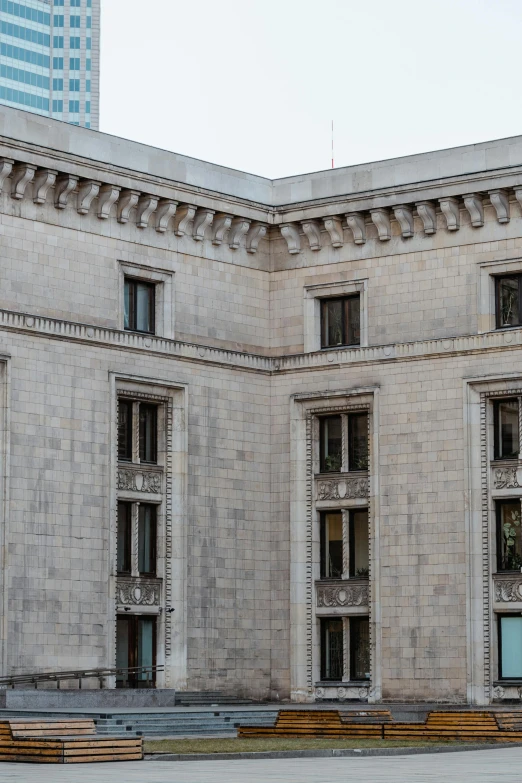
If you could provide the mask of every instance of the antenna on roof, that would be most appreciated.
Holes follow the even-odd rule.
[[[332,170],[334,167],[334,123],[332,119],[331,128],[331,147],[332,155],[331,164]]]

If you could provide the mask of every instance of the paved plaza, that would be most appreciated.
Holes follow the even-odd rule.
[[[72,766],[9,764],[0,763],[0,783],[127,783],[247,783],[332,783],[337,780],[346,783],[487,783],[493,782],[520,783],[522,776],[522,747],[501,749],[389,757],[371,757],[335,759],[316,758],[254,761],[249,760],[168,762],[138,762],[95,764]]]

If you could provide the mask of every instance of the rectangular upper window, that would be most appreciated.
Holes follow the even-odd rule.
[[[520,571],[522,564],[521,508],[521,499],[505,499],[496,501],[497,541],[497,571]]]
[[[494,421],[494,459],[517,459],[519,452],[519,402],[518,398],[507,398],[493,401]]]
[[[131,461],[133,456],[132,451],[132,429],[133,407],[132,401],[119,399],[118,408],[118,460]]]
[[[81,41],[80,37],[70,37],[70,49],[80,49],[81,47]]]
[[[70,58],[70,61],[69,66],[70,70],[80,70],[81,66],[80,58]]]
[[[124,284],[125,288],[124,293],[124,328],[127,330],[154,334],[155,330],[155,284],[135,279],[126,277]]]
[[[368,414],[365,412],[348,414],[348,471],[368,470]]]
[[[349,621],[350,635],[350,680],[354,681],[365,680],[369,679],[370,673],[369,620],[367,617],[351,617]]]
[[[349,511],[349,574],[351,578],[367,578],[369,575],[369,536],[368,513],[367,509],[353,509]]]
[[[321,347],[326,348],[338,346],[360,345],[360,294],[339,298],[325,299],[321,300]]]
[[[70,27],[73,28],[80,28],[81,26],[81,17],[78,15],[71,15],[70,18]]]
[[[344,670],[344,641],[343,622],[341,618],[321,618],[321,680],[328,681],[342,681]]]
[[[80,90],[80,79],[70,79],[69,82],[69,91],[74,92],[79,92]]]
[[[152,404],[140,403],[139,408],[139,454],[140,462],[156,464],[157,460],[157,406]]]
[[[337,472],[341,471],[342,465],[342,417],[339,415],[320,418],[320,454],[321,472]]]
[[[132,530],[132,503],[123,501],[118,502],[117,519],[117,574],[127,574],[131,572]]]
[[[519,615],[501,615],[498,619],[499,659],[499,677],[503,679],[522,679],[522,617]]]
[[[157,523],[156,506],[151,504],[140,503],[138,514],[138,570],[141,575],[156,575],[156,553]]]
[[[320,472],[358,471],[368,469],[368,412],[320,417]],[[347,445],[346,463],[343,469],[343,429]]]
[[[522,274],[512,274],[514,275],[496,277],[496,328],[519,327],[522,323]]]
[[[53,57],[53,69],[58,70],[63,70],[64,66],[64,58],[62,57]]]
[[[321,578],[336,578],[341,579],[343,575],[343,529],[342,512],[322,512],[320,521],[321,525],[320,535],[321,541],[321,565],[320,574]]]
[[[53,18],[53,23],[54,27],[64,27],[64,15],[59,15],[55,14]]]

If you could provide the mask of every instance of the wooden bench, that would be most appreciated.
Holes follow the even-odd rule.
[[[384,722],[391,721],[391,715],[389,711],[373,711],[369,710],[348,712],[341,713],[337,710],[280,710],[274,726],[239,726],[238,731],[238,737],[264,737],[269,736],[300,737],[322,737],[329,738],[353,736],[364,737],[381,737],[383,731],[382,726]]]
[[[96,728],[93,720],[86,719],[54,721],[23,721],[16,719],[0,721],[0,761],[43,763],[69,763],[138,760],[143,759],[143,741],[141,737],[104,737],[96,735]]]

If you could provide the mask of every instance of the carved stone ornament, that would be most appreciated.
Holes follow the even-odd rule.
[[[358,476],[356,477],[351,477],[331,479],[321,479],[317,481],[316,500],[341,500],[353,498],[367,498],[369,491],[369,481],[367,476]]]
[[[203,241],[205,238],[205,234],[206,228],[212,225],[215,212],[212,210],[204,208],[199,208],[196,213],[193,223],[193,229],[192,236],[195,241]]]
[[[98,210],[97,215],[99,219],[109,219],[112,207],[118,199],[121,189],[118,187],[110,185],[104,185],[100,190],[98,201]]]
[[[133,470],[126,468],[118,470],[117,481],[117,488],[121,491],[133,491],[145,493],[161,494],[162,476],[161,472]]]
[[[93,201],[98,195],[100,190],[101,184],[100,182],[92,180],[86,180],[80,184],[77,197],[77,212],[83,215],[88,214]]]
[[[521,208],[522,208],[522,186],[516,186],[514,189],[515,196]]]
[[[159,580],[155,581],[149,581],[132,579],[126,580],[119,579],[117,582],[116,594],[116,602],[123,605],[138,606],[160,606],[161,583]]]
[[[325,694],[325,689],[321,687],[319,687],[315,689],[315,695],[317,699],[321,699],[324,698]]]
[[[505,695],[505,693],[504,688],[500,686],[495,686],[497,687],[494,687],[492,692],[493,698],[498,699],[503,699]]]
[[[241,218],[234,218],[231,224],[228,237],[228,241],[230,249],[238,249],[241,243],[242,237],[246,235],[249,230],[251,221],[249,219]]]
[[[343,246],[344,242],[342,223],[341,217],[329,217],[323,219],[324,226],[330,237],[332,247],[339,248]]]
[[[136,210],[136,224],[138,228],[144,229],[148,227],[150,218],[153,213],[156,209],[158,205],[159,199],[157,196],[149,195],[142,195],[139,200]]]
[[[10,159],[2,158],[0,160],[0,193],[3,189],[3,186],[5,181],[10,175],[13,169],[14,161]]]
[[[380,241],[387,241],[391,239],[391,227],[389,214],[387,209],[381,208],[370,210],[372,220],[377,228]]]
[[[117,208],[117,221],[123,224],[129,222],[131,210],[139,203],[140,191],[127,189],[121,192]]]
[[[506,579],[501,579],[495,580],[494,587],[495,597],[495,601],[499,603],[522,602],[522,574],[520,578]]]
[[[160,200],[156,210],[156,224],[155,228],[158,233],[166,233],[170,220],[176,212],[178,202],[171,199],[164,198]]]
[[[498,189],[496,190],[489,191],[490,200],[496,211],[497,219],[499,223],[508,223],[510,219],[510,208],[508,195],[505,190]]]
[[[296,225],[291,223],[281,224],[280,228],[281,233],[287,244],[289,254],[298,254],[301,250],[301,243],[299,231]]]
[[[45,203],[49,189],[55,184],[58,173],[57,171],[49,169],[39,169],[37,172],[33,180],[33,200],[35,204],[41,204]]]
[[[70,175],[64,175],[57,178],[55,190],[55,207],[59,209],[64,209],[67,207],[69,196],[76,188],[78,181],[78,177]]]
[[[333,608],[340,607],[363,606],[368,606],[369,600],[369,584],[363,584],[351,585],[347,582],[341,585],[317,585],[317,607]]]
[[[364,215],[360,213],[350,213],[346,215],[347,223],[352,232],[355,244],[364,244],[366,241],[366,228]]]
[[[218,246],[223,243],[226,233],[229,230],[232,223],[233,215],[221,213],[214,216],[212,224],[212,244]]]
[[[28,183],[33,180],[37,166],[27,164],[19,164],[13,168],[11,179],[11,196],[15,199],[23,199],[25,192]]]
[[[310,249],[314,251],[317,251],[321,249],[320,226],[318,222],[314,220],[300,221],[304,232],[308,239],[309,243]]]
[[[191,205],[183,205],[177,209],[174,221],[174,232],[177,237],[182,237],[187,233],[188,229],[194,218],[196,213],[196,207]]]
[[[439,201],[442,212],[446,220],[447,229],[451,231],[458,230],[460,226],[460,218],[459,203],[456,198],[450,197],[451,198],[440,199]]]
[[[436,212],[435,207],[431,201],[423,201],[416,203],[417,211],[423,223],[424,233],[428,235],[435,234],[437,229]]]
[[[411,238],[414,234],[414,221],[412,208],[406,205],[398,205],[393,208],[395,217],[400,226],[403,239],[404,238]]]
[[[266,236],[267,232],[267,225],[259,222],[254,222],[248,231],[246,241],[246,248],[248,253],[255,254],[257,251],[260,240]]]
[[[518,481],[517,472],[517,467],[507,467],[505,468],[496,468],[494,471],[494,489],[507,489],[522,488]]]
[[[464,196],[464,204],[470,215],[472,227],[480,227],[484,225],[484,214],[483,203],[481,195],[476,193],[472,193]]]

